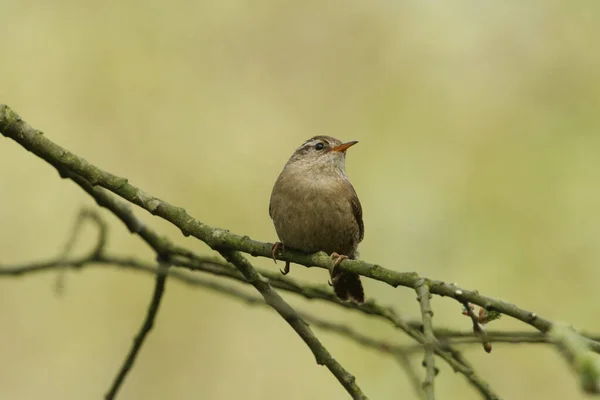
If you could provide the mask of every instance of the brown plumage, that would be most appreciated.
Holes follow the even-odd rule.
[[[323,251],[338,258],[331,271],[332,285],[337,296],[343,300],[352,300],[359,303],[364,302],[364,293],[360,277],[355,274],[341,271],[335,265],[344,258],[358,259],[357,246],[363,240],[364,230],[361,205],[356,193],[345,172],[345,150],[357,142],[343,143],[337,139],[327,136],[315,136],[304,143],[297,149],[286,164],[274,185],[270,200],[269,213],[273,221],[280,241],[285,247],[309,253]]]

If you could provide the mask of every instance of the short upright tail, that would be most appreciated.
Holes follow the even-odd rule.
[[[338,298],[344,301],[353,301],[360,304],[364,303],[365,299],[364,294],[364,290],[359,275],[348,272],[340,271],[335,267],[332,272],[332,284],[334,291]]]

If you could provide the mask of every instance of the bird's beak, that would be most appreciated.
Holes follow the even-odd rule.
[[[347,149],[354,145],[358,143],[358,141],[351,141],[342,144],[331,149],[331,151],[340,152],[344,153]]]

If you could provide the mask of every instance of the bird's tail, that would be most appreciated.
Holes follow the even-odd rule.
[[[359,275],[352,273],[339,270],[336,266],[331,273],[332,280],[332,284],[334,291],[338,298],[344,301],[353,301],[360,304],[364,303],[365,299],[363,286]]]

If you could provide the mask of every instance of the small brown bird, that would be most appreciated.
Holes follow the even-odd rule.
[[[345,301],[350,300],[360,303],[364,303],[364,292],[359,275],[342,271],[335,267],[345,258],[358,259],[357,246],[363,240],[364,230],[361,205],[356,193],[345,172],[345,158],[347,149],[358,141],[344,143],[330,136],[315,136],[298,147],[285,166],[274,185],[270,199],[269,212],[280,241],[273,246],[274,259],[279,246],[310,253],[323,251],[330,255],[335,261],[330,272],[332,285],[338,298]],[[284,275],[289,271],[289,264],[285,265]]]

